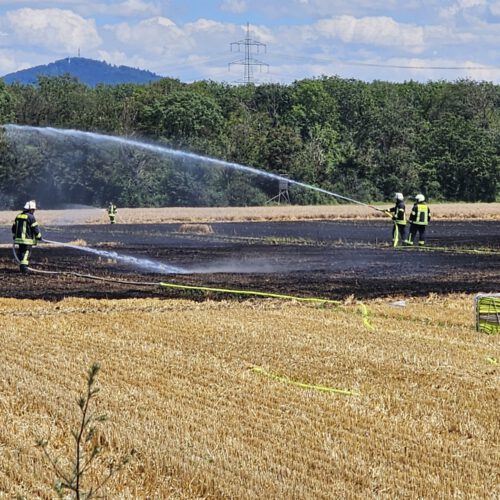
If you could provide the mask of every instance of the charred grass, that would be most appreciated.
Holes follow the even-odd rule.
[[[453,498],[497,498],[500,493],[498,480],[499,418],[499,367],[490,361],[500,357],[498,337],[490,337],[474,332],[473,296],[454,295],[406,300],[406,307],[393,307],[387,299],[367,302],[363,318],[355,301],[327,307],[272,300],[230,302],[145,299],[107,301],[70,298],[59,302],[0,299],[1,364],[0,394],[0,497],[53,498],[53,473],[34,443],[41,437],[48,437],[52,451],[63,459],[71,455],[69,431],[76,417],[75,405],[86,371],[95,360],[101,363],[98,409],[110,417],[98,438],[111,456],[134,452],[134,461],[108,489],[108,498]],[[255,366],[295,381],[358,391],[360,396],[348,396],[305,389],[251,370]]]

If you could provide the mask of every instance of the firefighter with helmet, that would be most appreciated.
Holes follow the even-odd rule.
[[[115,224],[115,221],[117,213],[117,207],[112,203],[114,202],[110,202],[109,206],[107,210],[107,211],[109,218],[111,224]]]
[[[24,206],[23,211],[16,216],[14,223],[12,226],[12,231],[14,242],[17,246],[16,254],[19,261],[20,269],[21,273],[28,273],[29,259],[32,251],[32,247],[36,246],[37,242],[41,241],[42,237],[40,229],[34,215],[36,208],[36,204],[35,200],[29,200]]]
[[[405,231],[406,225],[405,210],[405,206],[404,197],[402,193],[395,193],[394,198],[395,206],[387,210],[387,213],[392,216],[392,220],[394,221],[393,234],[393,246],[395,247],[404,241]]]
[[[409,218],[410,226],[408,237],[405,241],[405,244],[410,245],[414,245],[416,234],[419,233],[418,246],[425,246],[425,230],[431,219],[430,209],[425,202],[425,197],[422,193],[415,196],[415,204],[414,204]]]

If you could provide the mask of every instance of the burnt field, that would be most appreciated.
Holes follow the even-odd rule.
[[[429,226],[426,240],[427,248],[392,248],[390,240],[391,225],[386,221],[364,221],[224,222],[189,226],[178,224],[61,225],[44,227],[43,238],[64,243],[72,242],[105,252],[116,252],[118,259],[109,254],[100,255],[66,247],[43,244],[34,249],[31,266],[38,270],[91,275],[106,281],[68,274],[41,274],[20,275],[13,260],[9,227],[0,227],[0,267],[1,283],[0,296],[5,297],[57,300],[71,296],[91,298],[179,297],[203,300],[207,298],[239,298],[244,296],[194,290],[181,290],[151,286],[159,282],[218,288],[261,291],[308,297],[340,299],[353,295],[358,298],[426,295],[432,293],[475,292],[498,292],[500,287],[500,224],[496,221],[436,221]],[[156,263],[175,267],[176,272],[169,274],[159,272]]]

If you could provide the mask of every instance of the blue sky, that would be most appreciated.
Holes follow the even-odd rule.
[[[453,80],[461,78],[500,83],[500,0],[155,0],[0,0],[0,75],[67,57],[80,55],[118,65],[127,65],[187,81],[209,79],[231,83],[243,80],[243,66],[228,64],[243,59],[244,53],[230,52],[230,43],[245,39],[247,22],[250,27],[250,38],[266,45],[265,49],[251,54],[252,58],[270,66],[253,66],[253,77],[256,82],[290,83],[300,79],[329,75],[366,80],[404,81]]]

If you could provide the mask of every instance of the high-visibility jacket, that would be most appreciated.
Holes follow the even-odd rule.
[[[111,217],[112,216],[116,215],[117,209],[115,205],[110,205],[108,208],[108,213]]]
[[[404,201],[400,200],[397,200],[395,206],[390,209],[389,208],[389,212],[393,213],[393,220],[398,224],[402,225],[406,225],[405,210],[405,205]]]
[[[428,206],[424,203],[415,203],[413,207],[410,215],[409,220],[412,224],[421,225],[428,225],[431,219],[430,210]]]
[[[34,215],[27,211],[23,211],[16,216],[12,229],[13,238],[15,243],[27,245],[36,245],[37,241],[41,239],[42,237],[40,229]]]

